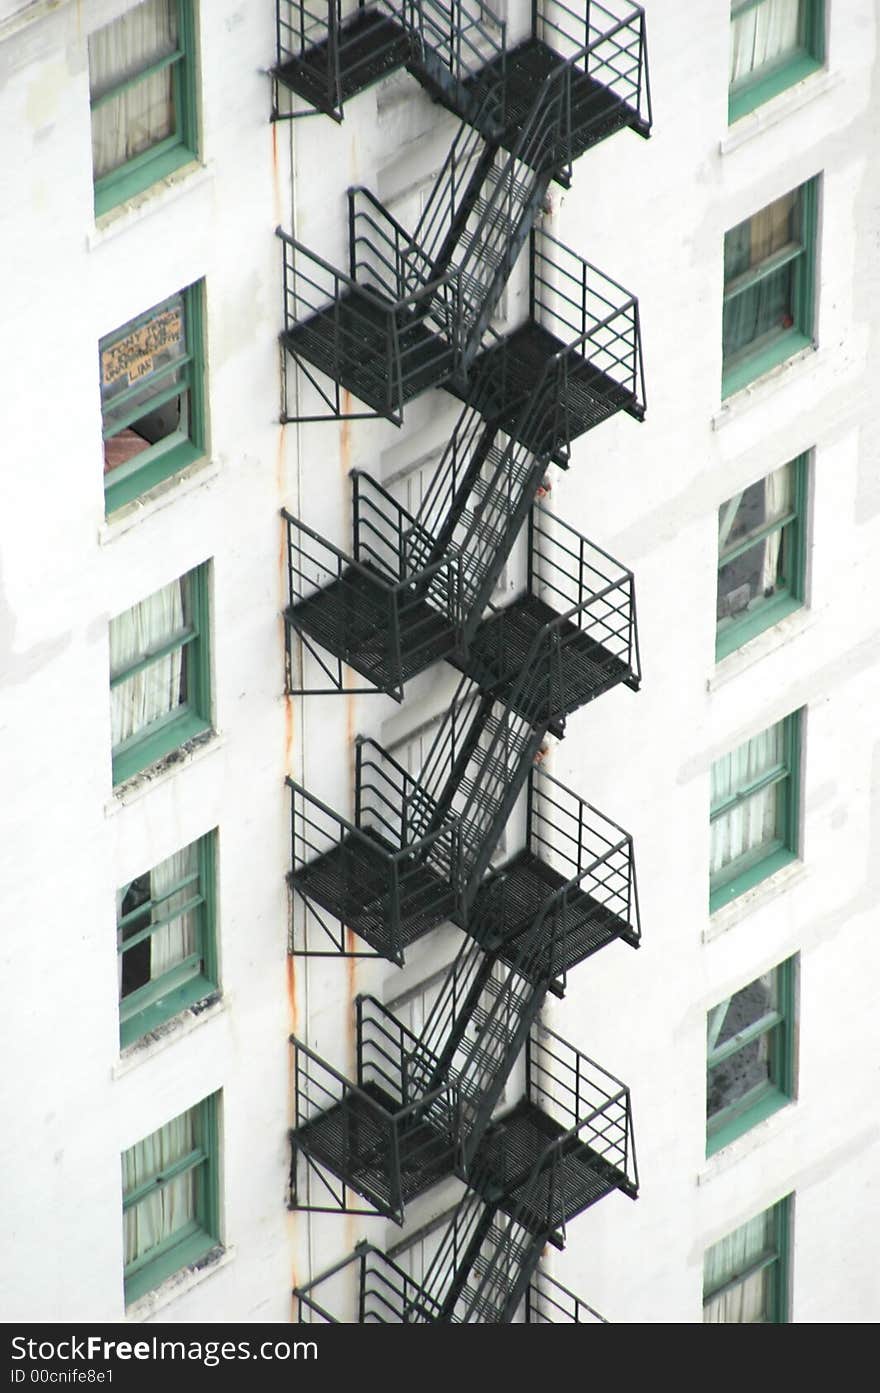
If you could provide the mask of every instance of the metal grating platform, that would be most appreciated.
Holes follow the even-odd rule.
[[[557,978],[609,944],[631,931],[629,924],[583,891],[570,890],[565,909],[547,915],[539,934],[535,932],[535,921],[547,898],[567,884],[565,877],[547,865],[527,849],[522,852],[498,874],[504,878],[505,908],[504,943],[497,953],[502,960],[515,967],[524,947],[528,945],[528,959],[533,971],[525,974],[537,983]],[[492,895],[494,876],[486,885],[483,895],[495,907],[499,901]],[[481,906],[478,898],[472,917],[474,923],[479,924]]]
[[[559,662],[548,663],[548,679],[539,708],[521,712],[528,720],[549,723],[571,713],[622,682],[633,679],[629,666],[569,621],[557,625]],[[533,642],[543,625],[559,618],[557,612],[544,602],[528,593],[482,623],[474,636],[465,670],[482,686],[489,686],[502,700],[509,700],[518,685],[524,668],[531,655]]]
[[[393,307],[389,300],[386,309],[377,290],[371,292],[372,299],[351,292],[281,334],[281,341],[292,357],[307,361],[382,415],[434,385],[441,385],[453,370],[453,352],[444,341],[418,321],[401,324],[397,337],[400,361],[405,365],[398,375],[390,330]]]
[[[331,1172],[381,1212],[393,1216],[400,1203],[405,1204],[452,1172],[455,1150],[449,1134],[422,1117],[413,1125],[406,1127],[394,1123],[393,1116],[399,1105],[375,1085],[367,1084],[359,1092],[351,1092],[340,1102],[294,1130],[290,1135],[294,1146]],[[399,1197],[394,1157],[394,1133],[399,1155]],[[380,1117],[364,1097],[365,1093],[379,1105],[386,1116]]]
[[[384,956],[393,956],[399,947],[395,941],[399,933],[400,947],[406,948],[449,916],[455,907],[455,895],[450,885],[423,863],[408,863],[400,895],[399,924],[396,931],[390,920],[389,847],[386,851],[377,840],[375,854],[366,842],[346,836],[336,847],[293,873],[289,878],[292,885],[302,896],[320,905]]]
[[[295,629],[303,631],[331,653],[340,658],[382,691],[394,691],[411,678],[454,650],[457,631],[431,605],[404,591],[405,626],[400,635],[400,653],[395,655],[389,582],[377,572],[374,582],[365,569],[347,569],[339,579],[286,610],[286,618]]]
[[[410,61],[412,54],[412,42],[406,30],[390,18],[373,12],[359,11],[344,27],[338,37],[339,68],[337,85],[335,62],[329,39],[320,42],[298,57],[291,57],[273,70],[273,77],[321,111],[331,114],[347,100]]]
[[[533,1168],[546,1147],[566,1134],[564,1129],[533,1103],[524,1100],[508,1115],[488,1129],[477,1154],[477,1174],[488,1176],[480,1187],[489,1199],[493,1185],[504,1192],[499,1207],[516,1218],[523,1227],[536,1234],[547,1233],[560,1226],[617,1188],[625,1177],[587,1146],[572,1137],[559,1156],[535,1179],[530,1179]]]
[[[623,409],[642,420],[644,413],[633,392],[625,388],[587,361],[577,351],[569,350],[567,385],[563,400],[557,401],[555,393],[558,384],[554,375],[545,410],[529,413],[529,437],[521,442],[538,454],[556,456],[573,440]],[[517,424],[524,402],[540,377],[549,358],[565,349],[565,344],[532,319],[477,357],[469,375],[469,392],[486,391],[497,404],[497,418],[503,429],[513,431]],[[590,352],[590,340],[587,336],[583,351]],[[455,392],[454,384],[448,383],[446,389]]]
[[[487,65],[467,85],[479,102],[493,89],[503,85],[506,117],[506,126],[502,140],[504,147],[511,151],[524,123],[532,112],[546,78],[558,69],[565,60],[540,40],[531,38]],[[606,86],[589,77],[573,64],[571,68],[571,139],[557,146],[554,167],[561,168],[596,144],[627,126],[642,127],[639,114]]]

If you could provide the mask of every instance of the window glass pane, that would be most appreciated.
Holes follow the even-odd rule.
[[[129,1264],[194,1221],[196,1214],[196,1174],[190,1169],[166,1185],[160,1185],[124,1213],[125,1263]],[[197,1144],[196,1109],[191,1109],[123,1153],[122,1160],[123,1196],[154,1179],[196,1149]]]
[[[784,748],[784,722],[779,722],[741,745],[729,754],[714,762],[712,768],[712,807],[745,790],[769,771],[783,762]]]
[[[796,262],[790,261],[727,301],[723,308],[722,337],[723,356],[726,364],[747,347],[755,347],[758,341],[769,335],[791,328],[794,322],[794,297]]]
[[[170,66],[143,79],[132,81],[143,70],[177,49],[177,0],[147,0],[128,14],[94,34],[89,41],[89,62],[92,99],[96,100],[127,81],[132,83],[116,96],[102,103],[92,111],[92,133],[94,176],[99,179],[174,133],[178,124],[174,107],[172,71]]]
[[[770,535],[719,569],[717,615],[718,621],[736,617],[758,606],[763,601],[774,597],[779,590],[785,587],[787,572],[785,548],[785,530]]]
[[[704,1255],[704,1285],[707,1293],[711,1293],[740,1274],[745,1272],[764,1256],[774,1251],[775,1239],[775,1211],[771,1208],[757,1216],[709,1248]]]
[[[767,1032],[745,1044],[720,1063],[708,1068],[707,1113],[710,1118],[738,1101],[754,1089],[773,1080],[773,1026]],[[745,1029],[759,1021],[777,1007],[776,970],[753,982],[709,1013],[707,1019],[707,1048],[710,1055]]]
[[[141,905],[147,904],[146,910],[121,926],[120,945],[152,924],[161,923],[161,927],[133,947],[122,952],[121,996],[126,996],[151,981],[157,981],[199,951],[200,906],[196,905],[183,912],[184,906],[200,895],[198,843],[194,843],[160,863],[149,872],[133,881],[121,900],[120,916],[126,918]],[[200,970],[200,963],[193,968],[193,975]]]
[[[730,84],[747,83],[765,74],[789,59],[802,44],[802,0],[764,0],[760,3],[744,5],[735,0],[732,6],[731,25]]]
[[[188,334],[185,299],[181,293],[102,340],[100,348],[101,386],[103,419],[105,475],[176,431],[188,430],[188,397],[186,392],[175,393],[175,388],[184,388],[187,382],[187,368],[182,361],[187,354]]]
[[[770,1319],[771,1284],[773,1277],[772,1268],[768,1267],[753,1274],[732,1288],[705,1303],[703,1313],[703,1323],[763,1323]]]
[[[177,646],[173,651],[156,659],[111,689],[111,712],[112,740],[114,748],[186,702],[188,692],[187,649]],[[189,579],[185,577],[171,583],[110,622],[110,657],[111,677],[118,676],[168,643],[182,638],[190,622]]]

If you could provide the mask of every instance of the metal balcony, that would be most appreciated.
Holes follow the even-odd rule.
[[[295,1072],[295,1125],[290,1134],[292,1152],[290,1193],[292,1206],[318,1212],[377,1213],[403,1223],[405,1205],[454,1169],[459,1138],[459,1109],[457,1084],[445,1083],[425,1094],[414,1082],[406,1066],[420,1043],[398,1020],[371,998],[357,998],[357,1074],[353,1083],[293,1036]],[[304,1157],[310,1178],[308,1196],[298,1187],[297,1158]],[[366,1209],[353,1205],[352,1192],[366,1202]]]
[[[627,126],[645,138],[651,133],[651,107],[644,9],[628,0],[579,0],[572,8],[555,0],[533,0],[531,37],[499,56],[467,82],[477,98],[490,91],[500,94],[504,116],[504,144],[513,144],[523,115],[531,109],[542,82],[561,67],[565,70],[567,119],[555,161],[558,168],[568,166],[586,150]]]
[[[285,510],[289,603],[285,611],[287,691],[292,694],[320,694],[380,690],[401,702],[406,681],[438,660],[452,656],[461,637],[461,561],[454,551],[424,567],[408,569],[417,522],[390,494],[365,473],[353,470],[353,550],[349,556]],[[328,686],[315,685],[303,672],[297,682],[294,675],[292,636],[299,637]],[[369,686],[356,688],[343,685],[343,662],[367,680]]]
[[[484,950],[518,969],[537,985],[564,981],[569,971],[618,938],[634,948],[642,942],[633,838],[621,827],[546,772],[533,769],[527,790],[527,845],[482,882],[465,926]]]
[[[493,404],[499,425],[522,439],[536,453],[565,466],[573,440],[623,410],[640,422],[644,419],[646,401],[638,301],[627,290],[546,232],[534,231],[530,240],[529,314],[524,323],[486,348],[474,359],[465,392],[454,379],[445,385],[456,394],[471,399],[475,392]],[[543,408],[537,400],[528,418],[522,417],[522,398],[534,392],[536,383],[543,383]]]
[[[535,1274],[545,1243],[564,1247],[566,1223],[616,1188],[635,1199],[637,1179],[628,1088],[552,1032],[535,1028],[527,1062],[528,1096],[488,1131],[469,1180],[473,1187],[456,1208],[421,1283],[414,1282],[399,1266],[370,1245],[360,1245],[353,1256],[295,1292],[298,1321],[380,1323],[510,1323],[526,1297],[536,1320],[556,1319],[541,1302],[549,1281]],[[589,1308],[554,1284],[551,1297],[567,1319],[583,1321]]]
[[[622,683],[638,691],[641,679],[633,574],[542,506],[535,506],[529,512],[527,581],[525,591],[506,606],[492,609],[473,634],[466,655],[451,658],[483,688],[510,702],[527,663],[544,664],[539,692],[534,693],[532,710],[546,726],[560,726],[568,715]]]
[[[304,107],[281,113],[276,99],[274,117],[299,116],[322,112],[339,121],[343,119],[345,102],[401,67],[407,67],[435,98],[463,116],[475,114],[473,94],[465,84],[492,60],[503,57],[506,25],[480,0],[372,0],[355,4],[332,0],[276,0],[276,60],[272,72],[274,82],[298,95]]]
[[[355,744],[355,811],[351,822],[289,777],[286,781],[291,791],[291,867],[288,884],[302,905],[294,912],[290,951],[301,956],[381,956],[402,966],[406,948],[458,909],[461,880],[459,827],[454,817],[430,816],[428,795],[410,775],[375,742],[359,738]],[[371,952],[347,946],[346,928],[366,942]],[[432,826],[422,831],[427,816]]]

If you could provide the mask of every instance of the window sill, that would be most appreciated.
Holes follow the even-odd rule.
[[[839,70],[831,71],[818,65],[811,71],[778,94],[737,119],[731,124],[727,133],[719,143],[719,150],[722,156],[729,154],[753,138],[773,128],[789,116],[839,84],[843,77]]]
[[[94,251],[121,232],[138,223],[154,212],[160,211],[185,194],[201,187],[213,177],[213,163],[203,164],[195,159],[191,159],[172,172],[165,175],[139,193],[96,216],[94,230],[87,235],[87,246],[90,251]]]
[[[767,903],[789,890],[807,875],[807,867],[804,861],[795,858],[791,852],[781,852],[776,855],[788,857],[788,863],[776,870],[770,872],[756,884],[738,895],[727,904],[711,912],[709,922],[702,932],[701,939],[704,944],[712,942],[747,917],[762,908]]]
[[[235,1247],[225,1247],[215,1244],[201,1259],[171,1274],[156,1287],[140,1296],[126,1306],[125,1320],[131,1322],[146,1322],[161,1310],[182,1297],[234,1260],[236,1253]]]
[[[227,1002],[219,987],[206,983],[207,989],[203,997],[190,1001],[176,1012],[128,1043],[122,1044],[118,1061],[112,1067],[112,1075],[114,1079],[122,1077],[138,1065],[160,1053],[171,1044],[189,1034],[201,1024],[214,1019],[225,1011]]]
[[[225,743],[225,736],[209,729],[171,750],[169,754],[146,767],[115,787],[112,796],[104,805],[105,816],[110,816],[134,802],[154,787],[171,779],[184,767],[188,767],[213,753]]]
[[[796,859],[796,853],[783,845],[777,845],[776,849],[771,850],[761,859],[747,866],[729,880],[710,893],[710,914],[714,914],[728,906],[734,899],[738,899],[756,886],[772,876]]]
[[[718,431],[731,421],[736,419],[753,406],[761,403],[777,391],[782,380],[794,372],[803,371],[803,365],[815,359],[818,350],[814,344],[805,344],[785,359],[727,397],[718,411],[711,418],[712,429]]]
[[[727,682],[753,666],[771,653],[791,642],[803,632],[810,628],[814,621],[814,611],[805,606],[804,602],[798,601],[792,611],[766,627],[722,658],[718,658],[713,674],[707,679],[706,690],[710,693],[724,686]]]
[[[198,488],[210,485],[220,472],[220,462],[203,456],[177,473],[171,475],[140,496],[116,510],[99,527],[98,539],[100,545],[109,544],[142,521]]]
[[[754,384],[763,381],[802,352],[812,350],[814,345],[807,335],[799,328],[792,327],[783,331],[763,346],[752,351],[722,373],[722,388],[721,395],[723,400],[740,395]]]
[[[179,750],[210,734],[210,722],[196,710],[184,704],[146,728],[142,735],[130,737],[112,757],[112,777],[114,786],[119,786],[148,773],[150,769],[179,761]]]
[[[774,1088],[759,1104],[738,1120],[741,1125],[737,1134],[726,1137],[726,1133],[734,1128],[734,1123],[718,1132],[707,1145],[713,1148],[707,1155],[705,1165],[697,1174],[697,1185],[703,1185],[741,1161],[753,1151],[776,1138],[779,1133],[791,1125],[791,1110],[797,1106],[797,1100]]]

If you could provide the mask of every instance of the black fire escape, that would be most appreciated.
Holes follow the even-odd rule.
[[[637,1184],[629,1089],[539,1022],[547,993],[562,997],[568,972],[617,938],[638,947],[640,930],[632,840],[616,823],[540,769],[548,733],[562,737],[568,716],[617,685],[640,686],[633,577],[629,571],[539,504],[549,463],[567,466],[572,440],[622,410],[642,420],[644,397],[637,302],[628,292],[535,226],[551,180],[568,183],[575,157],[626,125],[647,136],[650,122],[643,12],[624,0],[582,1],[578,14],[551,0],[533,6],[530,38],[508,49],[504,27],[483,4],[417,0],[309,12],[300,0],[277,0],[276,119],[323,112],[341,121],[347,100],[403,67],[460,120],[441,174],[414,230],[409,233],[366,188],[348,193],[349,266],[341,272],[283,231],[285,357],[319,405],[296,420],[380,415],[400,424],[406,403],[430,387],[446,387],[463,408],[416,513],[364,472],[353,472],[352,545],[345,551],[285,510],[289,588],[286,622],[288,692],[342,692],[344,664],[365,684],[403,701],[406,682],[442,659],[460,670],[460,683],[416,777],[372,739],[356,741],[353,815],[347,818],[291,779],[293,952],[311,956],[380,956],[402,965],[409,946],[446,920],[462,929],[461,947],[418,1034],[371,996],[357,998],[357,1077],[348,1079],[297,1038],[290,1203],[309,1210],[384,1214],[402,1223],[408,1202],[453,1174],[467,1187],[420,1284],[370,1244],[296,1294],[300,1320],[507,1323],[524,1307],[528,1321],[602,1319],[537,1268],[546,1243],[563,1246],[566,1223],[614,1189],[635,1198]],[[530,292],[526,322],[502,336],[490,324],[513,265],[528,245]],[[525,527],[527,560],[525,588],[502,608],[493,603],[499,576]],[[497,865],[499,841],[525,798],[523,846]],[[499,1117],[496,1108],[525,1049],[525,1095]],[[356,1304],[345,1312],[336,1299],[340,1272],[356,1269]]]

